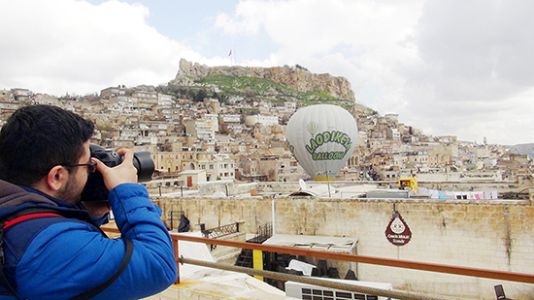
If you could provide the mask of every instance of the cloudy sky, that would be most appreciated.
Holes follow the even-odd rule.
[[[21,87],[53,95],[93,93],[112,85],[162,84],[174,78],[181,58],[212,65],[244,65],[267,66],[300,64],[317,73],[327,73],[348,78],[359,102],[382,113],[399,113],[399,120],[434,135],[457,135],[460,139],[481,142],[485,136],[489,143],[512,144],[534,142],[534,1],[505,0],[403,0],[335,0],[241,1],[199,0],[195,1],[149,0],[108,1],[98,0],[0,0],[0,89]]]

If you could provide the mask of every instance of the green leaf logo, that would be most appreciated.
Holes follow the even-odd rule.
[[[318,125],[314,122],[312,121],[308,123],[306,127],[308,131],[312,136],[316,133],[318,129]]]

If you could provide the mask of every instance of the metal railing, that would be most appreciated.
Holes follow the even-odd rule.
[[[256,233],[256,235],[251,239],[247,240],[247,242],[258,243],[262,243],[266,240],[272,237],[272,223],[268,223],[263,225],[258,226]]]
[[[324,259],[328,259],[362,263],[424,271],[443,273],[475,277],[511,281],[534,284],[534,274],[528,274],[504,271],[499,271],[486,269],[454,266],[432,263],[426,263],[411,261],[332,252],[291,247],[238,242],[225,240],[217,240],[171,233],[176,262],[179,271],[179,264],[183,263],[209,267],[211,268],[235,271],[253,275],[257,275],[277,280],[287,280],[354,292],[369,293],[379,296],[388,297],[399,299],[451,299],[396,290],[392,291],[377,289],[372,289],[365,287],[346,284],[333,283],[328,281],[303,276],[291,275],[283,273],[256,270],[243,267],[232,266],[215,263],[205,262],[184,258],[179,256],[179,249],[178,245],[179,241],[185,241],[233,247],[244,249],[267,251],[273,253],[281,253],[299,256],[307,256]],[[179,284],[179,275],[177,281]]]
[[[245,249],[260,250],[275,253],[282,253],[300,256],[308,256],[318,258],[355,262],[417,270],[451,274],[492,279],[496,279],[534,284],[534,274],[528,274],[468,267],[463,267],[432,263],[426,263],[404,260],[392,259],[342,253],[290,247],[238,242],[223,240],[214,240],[198,237],[183,235],[172,233],[171,236],[177,252],[178,240],[227,246]]]
[[[264,271],[224,264],[201,261],[180,257],[179,248],[179,241],[185,241],[255,250],[318,258],[370,264],[391,267],[467,276],[534,284],[534,274],[529,274],[468,267],[453,266],[449,265],[402,260],[324,251],[283,246],[266,245],[253,243],[248,243],[184,235],[176,233],[170,233],[172,241],[178,273],[180,264],[190,264],[218,269],[227,270],[265,277],[277,280],[292,281],[316,285],[336,289],[371,294],[399,299],[445,299],[447,298],[395,290],[385,290],[328,281],[311,277],[292,275],[278,272]],[[106,228],[104,231],[118,233],[117,229]],[[176,283],[179,283],[179,274]]]
[[[234,266],[226,264],[215,263],[192,259],[184,258],[179,258],[180,263],[190,264],[200,266],[217,269],[243,273],[256,276],[261,276],[275,280],[286,281],[290,281],[320,286],[337,290],[353,292],[392,298],[397,299],[422,300],[445,300],[445,298],[422,294],[418,293],[414,293],[397,290],[387,290],[362,286],[358,286],[345,283],[342,282],[330,281],[314,277],[292,275],[278,272],[267,271],[259,270],[243,267]]]
[[[202,235],[207,238],[214,239],[220,238],[231,234],[238,233],[240,229],[240,222],[230,223],[232,224],[223,225],[218,227],[207,229],[205,229],[204,224],[200,224]]]

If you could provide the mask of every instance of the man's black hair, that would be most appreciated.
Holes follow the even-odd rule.
[[[24,107],[15,111],[8,119],[0,132],[0,179],[16,184],[29,186],[38,181],[55,165],[68,164],[77,164],[83,153],[83,144],[90,139],[94,131],[94,124],[78,115],[58,107],[47,105],[34,105]]]

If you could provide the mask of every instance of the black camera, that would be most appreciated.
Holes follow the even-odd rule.
[[[108,197],[108,191],[104,183],[101,173],[97,171],[90,174],[81,196],[81,201],[107,201]],[[138,181],[141,182],[151,180],[154,169],[154,163],[150,156],[150,152],[146,151],[134,153],[133,165],[137,170]],[[95,157],[109,167],[114,167],[118,165],[123,161],[122,157],[112,150],[108,150],[96,144],[90,144],[90,151],[91,157]]]

